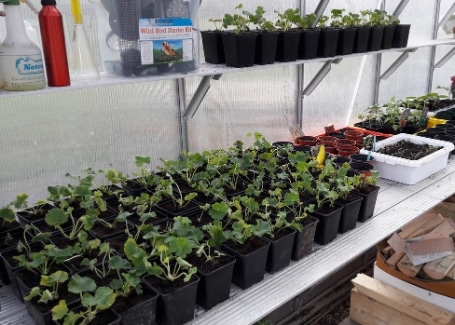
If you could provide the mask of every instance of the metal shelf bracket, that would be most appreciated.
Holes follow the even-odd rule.
[[[333,64],[337,64],[343,60],[341,59],[342,58],[334,60],[326,61],[319,71],[318,72],[309,83],[301,93],[301,97],[306,96],[304,95],[309,96],[317,87],[329,72],[331,69],[331,65]]]
[[[316,18],[315,20],[311,26],[313,28],[316,26],[319,20],[327,6],[330,0],[321,0],[318,5],[315,11]]]
[[[408,5],[409,1],[410,0],[401,0],[399,4],[397,6],[394,12],[393,11],[393,16],[396,18],[400,17],[399,16],[406,7]]]
[[[415,49],[408,49],[410,50],[405,50],[395,61],[395,62],[391,64],[391,65],[380,77],[381,80],[385,80],[389,78],[397,69],[400,66],[404,63],[409,56],[410,51],[411,52],[415,52],[417,50]]]
[[[449,9],[442,19],[441,20],[438,25],[438,29],[443,27],[447,22],[453,14],[455,11],[455,3],[453,3],[453,4]]]
[[[455,47],[454,47],[443,57],[434,65],[434,68],[441,68],[449,59],[455,55]]]
[[[199,108],[202,102],[211,86],[211,79],[218,80],[221,78],[222,74],[212,75],[204,76],[201,81],[192,98],[188,105],[183,113],[182,117],[183,121],[187,122],[188,120],[192,118]]]

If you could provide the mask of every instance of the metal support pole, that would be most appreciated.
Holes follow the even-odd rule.
[[[301,93],[301,96],[309,96],[313,92],[328,73],[331,69],[332,62],[334,64],[338,64],[343,59],[337,59],[335,60],[326,61],[319,71]]]
[[[399,16],[408,4],[409,2],[409,0],[401,0],[400,2],[393,13],[393,16],[396,18],[400,17]]]
[[[180,151],[184,151],[189,150],[189,145],[187,125],[186,121],[184,121],[182,117],[182,113],[186,108],[186,91],[185,80],[186,79],[182,78],[177,79],[178,102],[179,108],[178,112],[180,124],[179,122],[180,147]]]
[[[303,103],[304,97],[299,95],[303,92],[304,82],[304,64],[297,65],[297,102],[295,114],[295,124],[299,125],[301,129],[303,126],[303,107],[304,107]],[[305,15],[306,13],[306,4],[305,0],[301,0],[300,3],[300,9],[301,15]]]
[[[395,61],[395,62],[390,65],[390,66],[380,77],[381,80],[385,80],[393,74],[399,66],[400,66],[406,61],[409,56],[409,52],[413,52],[417,49],[412,49],[414,50],[405,50]]]
[[[201,81],[192,98],[190,102],[183,113],[183,121],[187,121],[194,116],[194,115],[200,106],[211,85],[211,80],[212,76],[204,76]]]
[[[312,28],[316,26],[319,20],[326,8],[329,2],[329,0],[320,0],[320,1],[315,11],[316,18],[312,25],[311,26]]]
[[[427,93],[431,93],[433,81],[436,52],[436,46],[433,46],[430,51],[431,51],[430,58],[429,76],[427,86]],[[435,13],[434,24],[433,35],[432,39],[436,39],[437,38],[437,34],[439,27],[439,15],[441,7],[441,0],[437,0],[436,2]],[[455,4],[451,7],[455,8]]]

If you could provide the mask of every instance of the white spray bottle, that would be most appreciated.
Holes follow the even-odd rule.
[[[3,80],[5,90],[32,90],[44,88],[46,84],[42,54],[40,49],[28,38],[23,20],[20,4],[20,0],[0,0],[4,4],[7,35],[0,47],[0,74]]]

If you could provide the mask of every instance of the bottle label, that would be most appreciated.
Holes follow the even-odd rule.
[[[35,55],[34,54],[21,56],[15,55],[1,55],[0,72],[4,82],[5,88],[20,88],[29,84],[45,84],[44,64],[40,54]]]

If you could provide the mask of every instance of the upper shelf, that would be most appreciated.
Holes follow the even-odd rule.
[[[185,73],[172,73],[159,75],[139,77],[125,77],[106,74],[102,74],[101,78],[97,80],[82,81],[72,82],[72,85],[68,87],[47,87],[41,90],[27,91],[10,91],[0,90],[0,98],[15,97],[26,95],[40,95],[58,91],[74,90],[88,88],[144,82],[185,78],[203,76],[220,75],[230,73],[259,70],[276,67],[285,66],[296,65],[308,63],[324,62],[347,58],[376,54],[391,52],[400,52],[410,50],[414,50],[418,48],[445,45],[455,45],[455,38],[443,39],[415,42],[404,48],[395,48],[384,50],[365,52],[367,53],[354,53],[349,55],[324,58],[317,58],[309,60],[300,60],[289,62],[277,62],[273,64],[265,65],[256,65],[244,68],[236,68],[223,65],[217,65],[205,63],[200,64],[198,69]]]

